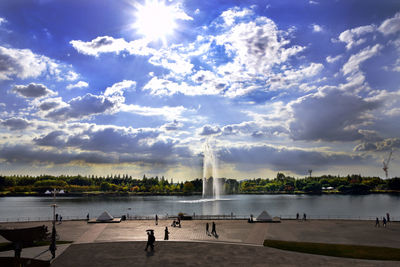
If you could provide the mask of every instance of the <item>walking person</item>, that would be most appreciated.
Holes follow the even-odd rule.
[[[212,222],[212,230],[211,234],[215,236],[217,235],[215,222]]]
[[[379,219],[377,216],[376,219],[375,227],[380,227]]]
[[[209,228],[209,224],[207,221],[206,226],[206,234],[209,235],[210,235]]]
[[[388,224],[390,221],[390,217],[389,213],[386,213],[387,220]]]
[[[165,230],[164,240],[169,240],[169,233],[168,228],[166,225]]]
[[[299,220],[299,213],[297,213],[296,216],[296,220]]]
[[[86,215],[87,218],[87,221],[89,221],[89,213],[87,213],[87,217]]]
[[[147,251],[148,247],[150,246],[151,251],[154,251],[154,245],[155,239],[154,232],[153,230],[149,230],[147,231],[148,239],[146,246],[144,250]]]
[[[387,228],[386,227],[386,222],[387,222],[385,217],[384,216],[382,222],[383,220],[383,227]]]
[[[158,225],[158,215],[156,213],[155,218],[155,224]]]
[[[303,216],[303,220],[306,221],[306,213],[304,213]]]

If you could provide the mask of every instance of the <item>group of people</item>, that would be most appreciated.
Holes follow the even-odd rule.
[[[177,227],[181,228],[181,220],[179,216],[176,221],[175,219],[174,219],[171,225],[173,227]]]
[[[55,221],[58,221],[61,225],[62,221],[62,216],[57,213],[56,215],[55,213]]]
[[[307,216],[306,213],[303,213],[303,217],[302,220],[305,221],[307,220]],[[300,216],[298,212],[296,215],[296,220],[299,220],[300,218]]]
[[[206,234],[209,236],[213,235],[214,237],[218,238],[218,235],[216,231],[216,226],[215,222],[212,222],[212,229],[210,234],[209,228],[209,224],[207,221],[206,226]]]
[[[386,213],[386,218],[385,215],[382,219],[383,228],[384,227],[386,227],[387,223],[391,222],[390,221],[390,217],[389,213]],[[380,227],[380,224],[379,219],[377,216],[375,222],[375,227]]]
[[[145,249],[143,250],[147,251],[150,246],[150,251],[154,251],[154,245],[156,238],[155,240],[154,230],[152,229],[146,230],[147,232],[148,238]],[[169,233],[168,228],[166,225],[164,232],[164,240],[169,240]]]

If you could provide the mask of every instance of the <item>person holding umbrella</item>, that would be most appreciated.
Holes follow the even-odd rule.
[[[146,246],[147,247],[143,250],[147,251],[148,247],[150,246],[151,251],[154,251],[154,246],[155,240],[154,231],[153,229],[150,229],[146,230],[148,236],[148,240]]]

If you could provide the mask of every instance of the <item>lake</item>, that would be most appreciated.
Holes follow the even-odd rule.
[[[114,216],[120,216],[124,214],[144,216],[163,215],[176,215],[181,212],[191,215],[216,215],[231,214],[245,216],[252,214],[256,216],[265,210],[273,216],[294,217],[298,211],[301,216],[305,213],[312,218],[326,218],[371,219],[384,216],[388,211],[393,219],[400,220],[400,195],[372,194],[368,195],[246,195],[230,195],[224,196],[219,200],[202,199],[201,196],[122,196],[68,197],[56,196],[57,211],[65,219],[85,218],[88,212],[92,217],[96,217],[106,210]],[[52,197],[1,197],[0,202],[0,221],[37,220],[47,220],[53,215],[50,205],[54,202]]]

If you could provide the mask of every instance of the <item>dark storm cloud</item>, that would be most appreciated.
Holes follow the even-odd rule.
[[[0,124],[7,127],[11,130],[23,130],[27,128],[30,124],[27,120],[20,118],[9,118],[11,119],[1,120],[0,119]]]
[[[250,146],[236,147],[227,149],[223,149],[218,152],[220,160],[226,163],[231,163],[236,164],[236,169],[255,169],[270,168],[277,171],[291,171],[298,174],[304,174],[309,168],[316,169],[323,167],[357,164],[367,160],[359,156],[354,156],[346,154],[332,153],[326,153],[314,151],[309,151],[297,149],[277,148],[265,145],[258,146]]]
[[[65,134],[67,134],[63,131],[53,131],[46,135],[45,135],[40,138],[34,138],[33,140],[37,145],[42,146],[47,146],[58,147],[60,148],[65,146]]]
[[[112,99],[101,95],[100,96],[89,93],[81,97],[74,98],[68,102],[68,106],[64,106],[53,110],[47,113],[45,117],[55,120],[60,120],[77,119],[87,117],[92,115],[99,114],[103,113],[112,109],[116,104]]]
[[[312,141],[316,140],[333,141],[350,141],[359,140],[364,137],[359,131],[359,125],[370,120],[365,117],[366,113],[380,107],[380,101],[369,102],[360,97],[346,93],[337,89],[328,89],[301,98],[291,103],[290,107],[293,113],[293,121],[290,122],[289,127],[291,137],[295,140],[307,140]]]
[[[69,147],[87,151],[98,151],[106,153],[113,152],[131,154],[142,154],[143,157],[153,156],[158,158],[170,155],[174,153],[174,146],[178,143],[170,139],[157,139],[161,132],[154,130],[143,130],[133,131],[127,128],[105,127],[107,128],[95,129],[91,129],[78,133],[68,134],[63,131],[54,131],[33,140],[37,145],[61,148]]]
[[[30,83],[29,85],[17,85],[12,88],[12,91],[24,97],[29,98],[37,98],[42,97],[48,95],[55,95],[56,93],[46,87],[45,85],[41,84]]]
[[[26,163],[33,164],[31,163],[52,164],[65,164],[76,161],[84,161],[82,162],[97,164],[114,163],[118,162],[118,158],[114,155],[108,155],[100,153],[82,152],[78,153],[74,152],[60,151],[56,151],[42,150],[34,148],[29,145],[17,145],[13,146],[5,146],[0,149],[0,158],[10,163]]]

